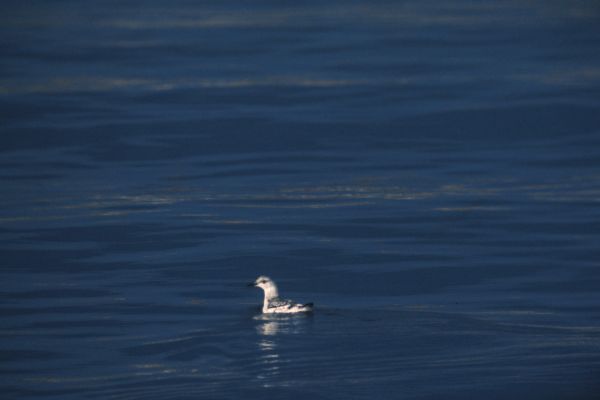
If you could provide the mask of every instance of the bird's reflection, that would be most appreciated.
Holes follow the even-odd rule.
[[[258,333],[263,336],[275,336],[278,334],[280,325],[278,321],[267,321],[257,326]]]
[[[280,354],[279,341],[284,335],[291,334],[300,334],[307,331],[309,321],[308,317],[301,315],[269,315],[261,314],[253,319],[259,322],[256,326],[256,330],[258,335],[258,340],[257,344],[260,351],[259,362],[260,360],[260,370],[257,377],[261,382],[263,387],[271,387],[280,384],[278,378],[281,372],[283,361]]]
[[[300,334],[306,332],[309,326],[311,319],[311,314],[278,315],[274,314],[262,314],[253,318],[259,323],[256,326],[257,333],[262,337],[272,337],[290,334]]]

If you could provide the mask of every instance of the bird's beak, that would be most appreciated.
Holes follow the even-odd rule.
[[[246,285],[249,287],[252,287],[256,286],[255,282],[252,282]]]

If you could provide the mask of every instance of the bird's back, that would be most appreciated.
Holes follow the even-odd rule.
[[[301,304],[296,303],[291,300],[287,299],[283,299],[276,297],[268,301],[263,308],[263,313],[290,313],[305,312],[312,311],[313,307],[313,303]]]

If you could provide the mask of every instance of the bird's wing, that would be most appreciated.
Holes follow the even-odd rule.
[[[294,305],[294,301],[287,299],[275,298],[270,300],[268,304],[268,308],[292,307]]]

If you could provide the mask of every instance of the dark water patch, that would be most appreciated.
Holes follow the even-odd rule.
[[[167,42],[163,43],[146,43],[139,46],[134,45],[125,47],[116,45],[102,44],[88,46],[63,48],[55,46],[51,49],[39,47],[24,49],[15,49],[7,55],[18,59],[23,62],[42,62],[48,65],[80,64],[111,65],[118,65],[123,67],[132,66],[142,66],[150,60],[156,62],[156,52],[172,60],[178,58],[194,58],[229,57],[237,59],[241,56],[253,56],[264,54],[267,50],[258,43],[253,43],[251,47],[242,41],[235,47],[232,42],[229,47],[224,47],[216,42],[196,40],[187,44]]]
[[[127,135],[143,133],[147,135],[149,131],[160,133],[165,131],[178,132],[179,136],[162,141],[161,145],[135,145],[123,142],[110,144],[106,147],[90,147],[84,152],[100,161],[151,160],[205,154],[215,155],[233,153],[244,154],[260,152],[277,152],[289,150],[300,151],[313,150],[315,145],[313,140],[307,137],[297,136],[280,136],[278,127],[259,123],[251,120],[210,122],[199,125],[193,122],[169,124],[165,125],[161,123],[145,124],[132,124],[128,126],[113,126],[112,132],[126,130]],[[194,132],[187,135],[190,130]]]
[[[0,368],[0,374],[5,377],[12,375],[22,375],[26,374],[29,375],[33,374],[37,372],[35,369],[15,368],[8,369]]]
[[[539,139],[546,139],[563,135],[580,134],[592,134],[597,130],[591,127],[599,125],[600,120],[597,111],[594,107],[582,107],[570,105],[549,105],[545,106],[527,106],[489,110],[473,110],[450,112],[427,116],[427,118],[415,118],[407,120],[406,128],[412,133],[421,132],[437,138],[441,133],[448,138],[457,138],[474,140],[476,142],[481,139],[496,141],[503,141],[514,140],[519,141]],[[566,119],[561,117],[563,112],[570,116]],[[481,136],[481,132],[485,132],[485,136]],[[441,127],[451,127],[449,130]]]
[[[388,240],[394,238],[404,238],[423,239],[435,241],[440,241],[457,242],[462,241],[467,242],[471,239],[477,239],[477,233],[464,230],[444,228],[442,227],[434,232],[432,232],[423,227],[415,227],[408,232],[405,227],[400,226],[396,227],[385,225],[366,225],[362,224],[358,227],[345,224],[331,224],[329,225],[314,226],[302,227],[303,226],[296,227],[304,230],[308,228],[311,233],[320,237],[329,238],[364,239],[374,240],[383,239]]]
[[[0,175],[0,180],[5,181],[40,181],[57,179],[63,176],[56,174],[19,174],[17,175]]]
[[[65,139],[65,135],[58,136],[58,129],[54,132],[50,132],[46,129],[46,135],[40,135],[40,130],[33,129],[21,130],[23,129],[15,130],[5,129],[5,137],[0,152],[9,152],[21,150],[44,149],[60,147],[61,148],[65,147],[64,141]]]
[[[64,396],[73,395],[81,395],[81,389],[42,389],[24,388],[21,386],[14,386],[10,385],[8,386],[3,386],[3,393],[10,398],[14,395],[14,398],[21,398],[24,396],[28,396],[34,398],[44,397],[53,398]]]
[[[215,178],[236,178],[252,176],[268,176],[291,175],[297,175],[301,173],[307,173],[304,171],[294,169],[272,168],[255,168],[253,169],[245,168],[243,169],[216,172],[205,174],[200,174],[188,176],[183,176],[169,177],[166,179],[171,180],[185,181],[192,180],[199,180]]]
[[[600,167],[600,156],[581,156],[577,157],[565,158],[546,160],[534,160],[527,162],[528,164],[542,167],[559,168],[574,168],[578,169],[583,168],[595,168]]]
[[[70,288],[66,287],[61,289],[44,289],[21,291],[17,292],[9,291],[0,291],[0,299],[6,300],[27,299],[49,299],[72,298],[94,298],[111,296],[115,294],[113,291],[87,288],[86,289]]]
[[[576,246],[580,244],[580,240],[562,240],[545,237],[532,238],[528,240],[518,239],[498,239],[490,235],[491,236],[481,237],[464,243],[472,246],[476,246],[485,249],[514,249],[514,254],[520,253],[526,255],[527,253],[527,249],[546,251],[552,249],[561,249],[556,252],[560,252],[566,249],[570,246]],[[416,239],[415,243],[426,243],[428,242],[421,239]],[[498,255],[503,253],[490,253],[490,255]],[[437,243],[437,241],[432,241],[432,243]]]
[[[488,47],[493,46],[514,44],[520,38],[512,32],[492,32],[484,37],[474,35],[472,31],[466,30],[454,29],[451,34],[445,37],[421,35],[417,36],[385,37],[379,40],[378,43],[386,47],[401,48],[411,47],[422,48],[441,48],[446,49],[450,47],[454,47],[460,49],[475,47]]]
[[[433,162],[421,163],[423,164],[415,163],[401,163],[381,165],[372,166],[370,169],[374,171],[402,171],[413,170],[418,171],[439,169],[441,165],[437,163]]]
[[[438,226],[441,224],[450,224],[467,225],[485,220],[487,223],[505,221],[507,217],[511,215],[511,211],[499,209],[499,210],[492,209],[500,204],[495,201],[491,202],[482,202],[475,205],[472,203],[462,203],[463,207],[457,207],[455,212],[418,213],[417,215],[387,216],[360,217],[348,219],[347,222],[351,224],[366,225],[381,225],[385,226],[390,225],[404,225],[408,226],[429,224]],[[486,211],[485,207],[491,207],[492,211]],[[475,207],[484,208],[484,210],[480,210]]]
[[[310,106],[339,103],[358,97],[365,92],[372,93],[373,89],[359,83],[355,85],[350,84],[345,86],[340,84],[335,93],[325,88],[320,88],[318,80],[312,87],[309,81],[305,82],[301,80],[287,79],[263,79],[257,78],[248,82],[247,87],[241,81],[238,88],[233,81],[228,88],[226,82],[221,84],[221,88],[216,81],[213,87],[202,87],[201,83],[197,89],[192,82],[187,89],[186,84],[181,84],[182,87],[163,92],[152,92],[135,95],[136,99],[147,104],[180,104],[187,108],[191,106],[203,106],[214,109],[220,106],[236,104],[241,106],[264,107],[277,107],[283,109],[287,107]],[[326,81],[321,84],[326,87]]]
[[[560,249],[552,248],[548,249],[547,254],[549,256],[553,256],[557,260],[563,261],[564,264],[568,265],[579,264],[584,262],[588,262],[593,263],[597,260],[600,255],[600,251],[594,247],[596,242],[594,239],[589,248],[583,250],[578,248]]]
[[[41,350],[14,350],[2,349],[0,352],[0,359],[2,362],[27,361],[40,361],[54,359],[59,358],[64,356],[60,353],[51,351]]]
[[[460,257],[438,254],[407,254],[403,253],[393,254],[369,253],[369,254],[354,252],[338,248],[324,248],[316,247],[314,248],[301,248],[289,250],[284,254],[292,258],[305,260],[306,263],[312,265],[313,263],[326,262],[334,260],[341,265],[391,263],[409,261],[440,261],[440,262],[460,259]]]
[[[146,223],[133,225],[106,224],[91,226],[79,226],[37,230],[35,236],[30,238],[41,243],[58,241],[74,243],[83,242],[92,242],[97,243],[116,252],[130,252],[146,250],[150,247],[156,251],[187,247],[196,245],[204,239],[214,238],[216,233],[195,232],[192,237],[188,231],[177,232],[177,229],[167,229],[161,224]],[[116,207],[106,207],[110,210],[134,210],[151,208],[155,206],[141,205],[129,205]],[[88,251],[88,255],[97,255],[102,253],[98,250]]]
[[[155,304],[151,302],[147,303],[136,303],[108,304],[98,303],[94,308],[94,313],[108,313],[112,315],[151,315],[170,314],[177,315],[184,314],[188,315],[193,314],[200,314],[206,311],[205,307],[193,305],[175,305]],[[9,307],[5,306],[0,308],[0,315],[7,317],[13,316],[62,314],[66,315],[77,314],[86,314],[89,310],[89,306],[70,305],[72,306],[50,306],[28,307]]]
[[[484,282],[493,282],[499,280],[532,275],[546,268],[543,266],[527,266],[512,264],[489,264],[464,267],[455,266],[424,267],[417,269],[411,269],[402,271],[390,272],[369,273],[368,268],[363,269],[362,273],[345,276],[343,285],[335,289],[329,289],[326,285],[335,279],[330,278],[320,280],[314,283],[312,290],[318,292],[327,292],[333,290],[337,293],[343,293],[355,296],[392,296],[434,293],[440,293],[451,288],[479,285]]]
[[[393,138],[445,138],[452,141],[470,139],[478,143],[479,132],[486,132],[485,139],[497,141],[540,139],[532,132],[539,132],[541,120],[544,125],[544,138],[550,138],[558,135],[590,133],[590,126],[598,125],[595,109],[588,107],[562,106],[547,106],[489,110],[476,110],[448,112],[421,118],[416,117],[385,125],[295,124],[274,123],[257,120],[172,122],[168,123],[131,123],[87,129],[85,136],[79,135],[77,128],[43,135],[45,139],[40,141],[37,129],[19,130],[19,134],[8,133],[8,145],[3,148],[9,150],[63,146],[66,139],[73,146],[80,148],[79,152],[99,161],[159,160],[203,154],[247,154],[252,152],[311,151],[330,149],[333,142],[344,148],[376,144],[368,139],[376,132],[375,137],[386,136]],[[134,138],[154,132],[158,134],[166,131],[177,132],[177,136],[160,140],[157,144],[145,143],[134,144],[122,138]],[[318,140],[303,134],[312,131],[324,132]],[[569,121],[557,120],[555,116],[565,114],[573,116]],[[456,131],[450,132],[444,127],[452,127]],[[279,135],[280,131],[286,131],[286,136]],[[388,146],[393,142],[385,141]]]
[[[213,160],[208,160],[197,163],[197,167],[221,167],[244,166],[266,164],[277,164],[298,163],[302,164],[317,163],[334,163],[351,162],[356,160],[356,158],[347,156],[340,156],[335,154],[321,155],[301,154],[293,153],[286,156],[276,156],[269,154],[262,156],[240,158]]]
[[[294,52],[299,55],[315,55],[319,56],[324,53],[336,56],[343,54],[354,53],[367,50],[368,51],[371,47],[371,43],[354,43],[350,44],[342,43],[322,44],[319,42],[304,44],[295,48]]]
[[[116,206],[114,205],[103,207],[99,207],[96,209],[116,212],[125,211],[145,211],[156,210],[160,209],[161,205],[143,204],[132,204],[130,205],[120,205]]]
[[[454,70],[458,70],[465,69],[466,66],[462,66],[459,64],[454,64],[440,65],[439,63],[433,64],[400,63],[396,64],[391,64],[387,62],[383,64],[371,63],[358,63],[342,63],[329,66],[327,69],[342,73],[347,72],[366,72],[370,73],[375,72],[384,74],[405,75],[412,75],[435,74],[442,73]]]
[[[596,293],[600,287],[600,279],[595,280],[570,278],[571,279],[552,282],[534,282],[522,284],[519,289],[525,292],[559,293]]]
[[[3,267],[5,271],[21,271],[28,270],[33,271],[48,270],[57,268],[70,267],[77,270],[81,265],[75,262],[78,258],[88,257],[96,253],[94,251],[84,250],[77,251],[73,250],[69,251],[51,250],[13,250],[3,249],[2,253],[5,261]]]
[[[88,106],[75,101],[62,99],[62,102],[54,97],[54,101],[46,96],[32,96],[16,99],[14,97],[0,96],[0,115],[5,122],[12,123],[19,121],[30,121],[34,119],[40,119],[52,116],[79,113],[89,110]],[[7,142],[3,142],[2,150],[6,150],[5,146]]]
[[[582,221],[546,222],[538,221],[535,223],[522,223],[514,222],[503,224],[497,224],[496,228],[510,232],[525,232],[533,234],[536,233],[542,233],[546,235],[597,235],[600,231],[600,222],[588,221]]]
[[[47,330],[60,329],[65,331],[72,330],[76,330],[80,328],[89,328],[104,329],[123,328],[132,325],[147,325],[147,323],[136,321],[116,320],[113,319],[109,320],[64,320],[54,321],[38,322],[24,326],[22,327],[25,329],[49,329]],[[80,333],[74,333],[65,335],[67,336],[71,336],[75,338],[81,338]],[[62,333],[59,337],[63,337]]]
[[[278,275],[285,271],[297,270],[299,275],[306,278],[316,271],[320,271],[319,275],[326,274],[322,267],[333,267],[337,266],[343,269],[358,265],[373,266],[384,264],[408,262],[430,263],[445,263],[460,260],[462,256],[435,254],[398,254],[364,253],[325,249],[298,249],[287,252],[265,255],[245,254],[205,260],[206,266],[210,266],[210,270],[205,268],[199,269],[192,264],[165,269],[163,273],[171,277],[202,280],[231,274],[228,270],[242,267],[248,269],[246,280],[253,278],[253,274],[262,269],[264,273]],[[365,267],[365,273],[369,268]],[[244,286],[240,282],[240,287]]]
[[[63,161],[45,161],[37,162],[34,164],[30,163],[11,161],[13,162],[4,162],[0,163],[0,168],[11,168],[24,170],[31,169],[47,169],[70,170],[89,170],[97,168],[96,166],[90,164],[84,163],[73,162]]]

